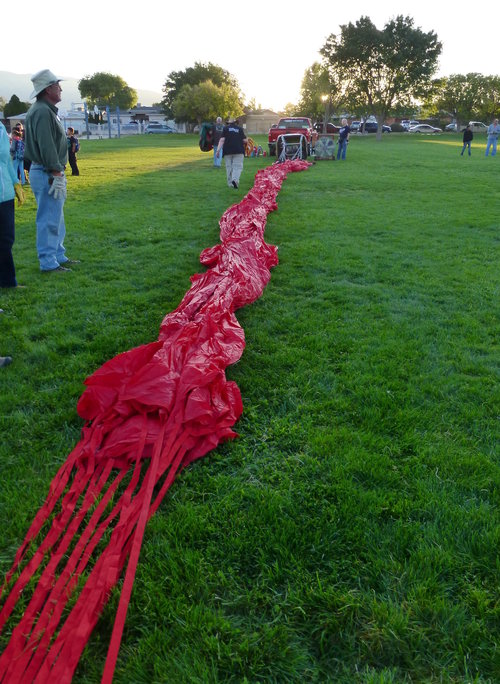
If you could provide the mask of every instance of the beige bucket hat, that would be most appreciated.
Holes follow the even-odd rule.
[[[45,69],[38,72],[30,78],[33,84],[34,89],[30,96],[30,100],[34,98],[40,93],[52,84],[57,83],[62,80],[56,76],[49,69]]]

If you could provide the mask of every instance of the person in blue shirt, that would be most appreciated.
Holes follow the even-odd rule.
[[[23,140],[21,131],[18,129],[13,129],[11,136],[11,143],[10,152],[14,168],[16,175],[23,186],[25,184],[24,163],[24,153],[25,145]]]
[[[338,145],[337,160],[341,159],[345,160],[346,156],[347,146],[349,139],[349,135],[351,130],[348,124],[347,118],[342,119],[342,126],[339,131]]]
[[[19,205],[24,201],[24,192],[13,166],[10,153],[10,139],[4,126],[0,121],[0,288],[13,288],[18,287],[12,250],[15,239],[15,218],[14,199],[17,195]]]
[[[500,127],[497,119],[495,119],[492,124],[488,127],[487,136],[487,143],[485,156],[489,155],[490,148],[492,149],[491,156],[495,156],[497,149],[497,142],[498,136],[500,132]]]

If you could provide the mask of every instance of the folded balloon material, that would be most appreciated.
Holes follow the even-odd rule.
[[[220,244],[201,253],[201,262],[209,269],[191,277],[192,284],[178,308],[163,319],[158,340],[123,353],[109,361],[85,381],[86,389],[78,402],[77,411],[85,421],[81,439],[51,483],[49,493],[19,549],[2,588],[3,605],[0,614],[0,628],[12,630],[10,639],[0,659],[0,682],[12,684],[34,682],[70,682],[85,645],[128,559],[127,568],[102,681],[111,683],[146,523],[154,514],[178,472],[194,460],[208,453],[223,441],[237,436],[232,428],[242,411],[241,395],[235,383],[225,379],[225,368],[240,359],[245,345],[244,334],[233,311],[258,299],[270,278],[270,268],[277,264],[277,249],[265,243],[263,237],[268,213],[276,208],[276,197],[288,172],[306,169],[308,162],[290,161],[267,167],[256,174],[254,186],[239,204],[231,206],[220,219]],[[16,608],[20,598],[25,609]]]

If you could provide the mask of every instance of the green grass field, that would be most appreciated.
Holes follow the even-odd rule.
[[[245,412],[236,427],[240,437],[187,468],[177,479],[146,532],[115,677],[117,684],[186,683],[499,683],[500,674],[499,272],[500,157],[484,158],[485,141],[476,136],[472,157],[460,157],[460,136],[416,137],[393,134],[380,143],[372,136],[352,137],[346,162],[319,162],[306,171],[288,176],[278,197],[278,210],[267,217],[266,241],[278,246],[280,261],[262,298],[236,313],[247,338],[242,361],[227,370],[242,392]],[[174,135],[82,142],[79,178],[69,177],[66,211],[68,257],[82,259],[68,274],[39,274],[35,244],[35,204],[29,188],[27,203],[16,211],[15,263],[22,290],[0,292],[0,354],[14,356],[13,365],[0,370],[0,573],[5,574],[57,470],[79,438],[82,424],[75,411],[85,378],[116,354],[156,339],[163,316],[177,307],[199,266],[199,252],[218,243],[219,217],[251,188],[255,172],[273,159],[247,159],[239,191],[226,187],[224,170],[213,170],[211,155],[200,153],[195,136]],[[99,683],[119,595],[115,592],[93,635],[73,681]]]

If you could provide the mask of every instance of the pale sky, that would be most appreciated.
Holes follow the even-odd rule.
[[[437,75],[477,72],[487,75],[500,74],[496,47],[500,14],[499,4],[491,2],[475,15],[473,7],[467,13],[455,3],[422,0],[406,11],[394,0],[379,2],[363,0],[347,3],[318,0],[308,3],[253,0],[247,3],[170,2],[150,0],[144,3],[109,3],[60,5],[59,18],[50,4],[32,0],[24,0],[20,22],[6,21],[2,34],[0,70],[32,74],[46,67],[59,76],[79,79],[99,71],[105,71],[120,76],[133,88],[160,91],[170,71],[182,71],[198,62],[218,64],[237,78],[247,103],[252,97],[262,107],[276,110],[299,100],[301,81],[307,68],[319,59],[319,50],[331,33],[339,34],[339,25],[357,21],[362,15],[369,16],[378,28],[400,13],[412,17],[416,26],[426,32],[434,30],[443,44]]]

